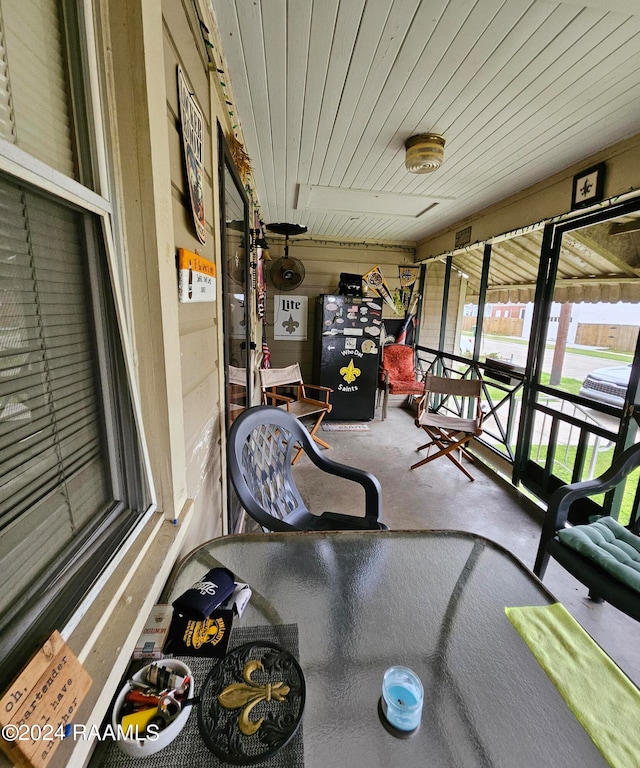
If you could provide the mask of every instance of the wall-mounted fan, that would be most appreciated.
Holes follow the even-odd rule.
[[[289,255],[289,237],[306,233],[307,227],[295,224],[283,223],[266,224],[266,229],[273,233],[285,236],[284,256],[273,261],[270,271],[270,277],[272,282],[277,289],[287,291],[295,289],[303,282],[305,275],[305,268],[301,261]]]

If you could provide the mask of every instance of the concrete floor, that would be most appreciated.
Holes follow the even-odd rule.
[[[389,401],[388,418],[382,423],[379,408],[374,420],[367,423],[368,431],[321,432],[322,438],[332,446],[326,455],[334,460],[367,470],[375,474],[382,486],[384,521],[392,529],[456,529],[477,533],[504,546],[528,567],[532,569],[539,539],[542,513],[530,502],[477,463],[470,469],[476,480],[471,482],[445,457],[412,471],[408,468],[417,460],[416,448],[426,440],[420,440],[424,433],[415,427],[412,414],[399,396]],[[544,581],[545,585],[636,684],[640,685],[640,659],[636,652],[640,629],[639,624],[606,604],[596,604],[588,599],[585,588],[551,560]],[[350,511],[361,514],[363,496],[358,486],[338,478],[327,479],[304,455],[294,468],[297,483],[311,511]]]

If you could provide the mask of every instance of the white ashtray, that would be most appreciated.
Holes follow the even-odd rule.
[[[141,757],[154,754],[170,744],[184,727],[191,711],[191,705],[184,706],[176,718],[163,729],[148,737],[132,738],[125,738],[119,734],[118,728],[122,729],[119,715],[127,695],[132,689],[131,683],[127,682],[120,691],[115,702],[112,713],[112,724],[113,732],[119,735],[116,742],[122,752],[133,757]],[[191,670],[182,662],[172,659],[163,659],[149,664],[133,675],[131,679],[143,683],[147,681],[146,674],[148,669],[155,665],[165,667],[180,676],[189,678],[186,699],[192,699],[194,695],[194,682]]]

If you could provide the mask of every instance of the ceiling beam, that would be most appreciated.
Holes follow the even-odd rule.
[[[636,220],[625,223],[612,223],[608,233],[611,235],[615,235],[631,233],[640,231],[640,219],[636,219]]]

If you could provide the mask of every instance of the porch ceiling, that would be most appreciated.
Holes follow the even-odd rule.
[[[640,5],[634,0],[331,0],[212,0],[238,118],[252,163],[253,176],[265,223],[287,221],[308,226],[310,237],[414,243],[640,130]],[[404,140],[420,132],[438,132],[446,138],[444,164],[435,173],[415,175],[404,168]]]
[[[555,289],[556,300],[563,302],[591,301],[596,302],[640,302],[640,217],[629,216],[565,234],[562,243]],[[493,243],[487,300],[493,303],[526,303],[534,299],[542,237],[542,229]],[[477,299],[482,272],[483,246],[474,246],[453,256],[453,267],[468,277],[467,297],[471,300]]]

